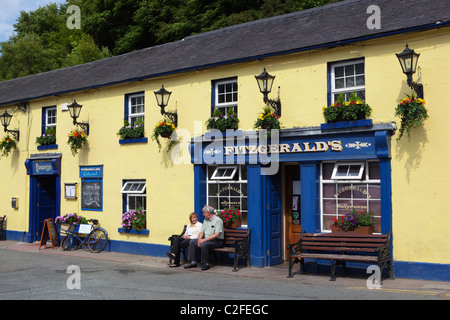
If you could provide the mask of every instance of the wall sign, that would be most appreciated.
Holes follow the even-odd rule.
[[[98,211],[102,211],[103,185],[102,176],[103,178],[103,166],[80,166],[81,188],[81,210]]]

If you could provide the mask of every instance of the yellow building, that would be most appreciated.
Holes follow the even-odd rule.
[[[352,207],[373,212],[376,219],[375,233],[393,233],[392,252],[396,276],[450,281],[449,222],[446,212],[446,186],[450,176],[446,167],[450,154],[445,148],[450,132],[446,124],[446,93],[450,86],[450,3],[446,0],[433,1],[413,0],[400,5],[392,1],[347,1],[188,37],[180,41],[150,48],[95,62],[0,83],[0,108],[13,116],[7,130],[18,130],[17,148],[0,160],[0,209],[7,217],[7,239],[29,242],[40,240],[43,220],[72,212],[99,220],[111,239],[108,250],[162,256],[168,251],[168,236],[179,233],[193,210],[199,214],[206,203],[219,209],[237,205],[243,214],[242,228],[252,228],[250,258],[252,266],[263,267],[281,263],[287,259],[286,245],[297,239],[299,231],[328,232],[332,219],[349,212]],[[422,125],[399,139],[400,118],[395,116],[396,105],[411,91],[396,55],[405,49],[406,44],[420,55],[413,83],[421,83],[429,117]],[[282,128],[269,142],[252,127],[265,105],[255,78],[265,70],[276,78],[269,99],[276,105],[279,98]],[[347,97],[354,92],[373,109],[369,119],[338,124],[325,124],[323,107],[336,102],[340,93]],[[172,93],[166,110],[177,114],[176,145],[166,152],[170,139],[160,138],[162,149],[151,138],[155,125],[163,119],[154,94],[162,86]],[[239,117],[239,129],[222,138],[206,130],[206,123],[216,108],[225,113],[231,108]],[[74,101],[83,106],[76,122],[89,124],[87,143],[74,156],[67,142],[69,133],[76,127],[67,109]],[[146,229],[140,232],[126,230],[121,225],[123,212],[141,207],[147,213]],[[145,137],[122,139],[117,135],[125,120],[132,124],[144,122]],[[56,141],[42,147],[36,141],[49,127],[56,131]]]

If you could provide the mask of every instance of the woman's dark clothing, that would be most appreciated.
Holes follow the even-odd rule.
[[[180,259],[181,249],[184,248],[188,248],[191,240],[189,239],[184,239],[183,237],[177,236],[179,237],[174,237],[173,241],[172,239],[171,253],[174,257],[174,264],[180,265]]]

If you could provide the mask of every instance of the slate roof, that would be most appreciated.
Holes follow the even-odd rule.
[[[329,5],[238,25],[188,37],[182,40],[140,50],[114,57],[76,66],[43,73],[21,78],[0,82],[0,106],[84,89],[93,88],[191,70],[212,67],[225,64],[259,59],[270,56],[313,49],[319,47],[329,47],[342,45],[354,41],[359,41],[374,37],[383,36],[423,28],[450,26],[450,0],[348,0]],[[370,5],[377,5],[381,11],[381,29],[368,29],[366,23],[372,12],[366,13]]]

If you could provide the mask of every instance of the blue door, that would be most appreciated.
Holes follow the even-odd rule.
[[[37,239],[35,240],[40,240],[45,219],[50,219],[48,218],[56,219],[56,176],[45,176],[37,178],[37,193],[36,214],[35,227],[36,225]]]
[[[282,224],[281,213],[282,209],[281,202],[281,176],[280,172],[275,175],[270,175],[266,176],[266,181],[267,191],[266,195],[267,203],[266,205],[268,221],[267,225],[268,227],[268,264],[271,266],[281,264],[283,261],[282,252],[283,254],[282,245]]]

